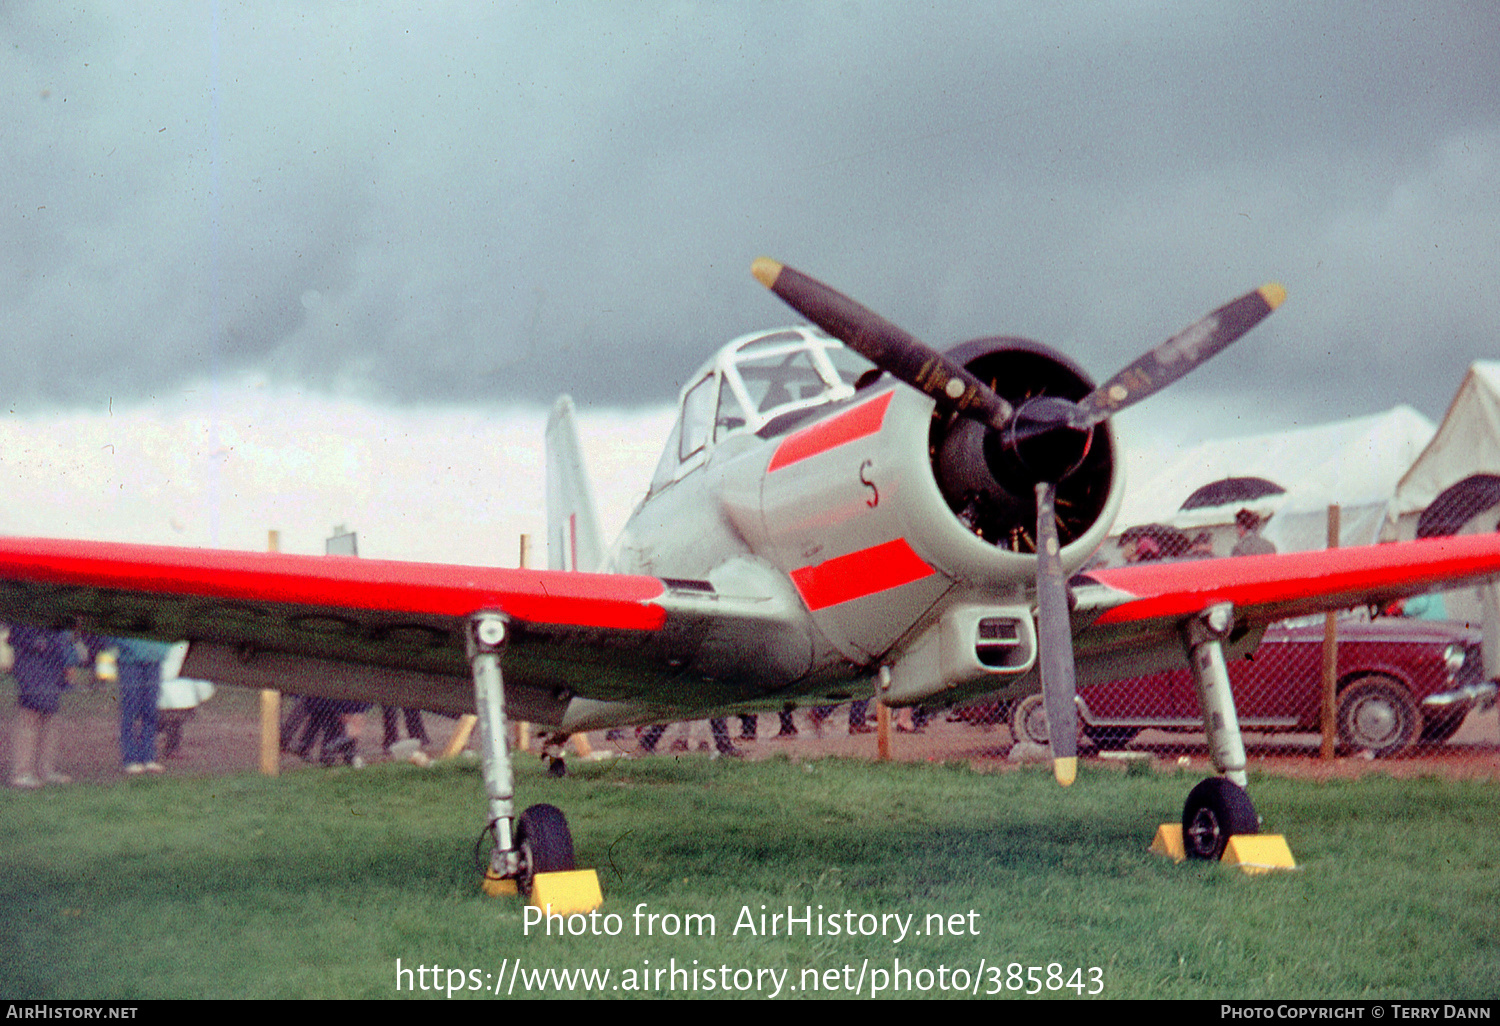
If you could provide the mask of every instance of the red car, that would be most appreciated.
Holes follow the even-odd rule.
[[[1378,756],[1396,754],[1418,743],[1441,743],[1453,735],[1471,709],[1488,707],[1495,699],[1496,683],[1484,679],[1479,631],[1447,622],[1382,617],[1372,622],[1340,622],[1338,629],[1338,695],[1336,711],[1339,743],[1348,750],[1367,750]],[[1252,657],[1229,662],[1231,686],[1242,729],[1258,732],[1320,731],[1323,621],[1271,625]],[[1186,668],[1081,687],[1078,700],[1081,730],[1101,749],[1123,748],[1143,729],[1196,732],[1204,729],[1191,674]],[[1046,719],[1040,695],[1031,695],[1009,705],[976,703],[960,711],[960,719],[994,722],[1006,715],[1015,739],[1047,743]]]

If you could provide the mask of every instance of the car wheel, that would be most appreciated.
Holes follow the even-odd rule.
[[[1337,713],[1338,735],[1341,742],[1350,749],[1371,751],[1377,757],[1389,756],[1407,748],[1421,732],[1421,717],[1409,693],[1403,685],[1389,677],[1370,675],[1353,680],[1340,694]]]
[[[1046,715],[1044,698],[1039,694],[1032,694],[1019,700],[1012,705],[1009,724],[1014,741],[1018,743],[1025,742],[1045,746],[1050,745],[1050,735]]]
[[[1231,836],[1242,834],[1255,834],[1259,832],[1259,820],[1248,794],[1225,777],[1203,779],[1191,792],[1185,804],[1182,820],[1183,841],[1186,854],[1194,859],[1219,860]]]
[[[1128,746],[1140,732],[1138,728],[1120,727],[1085,727],[1085,732],[1088,738],[1102,751],[1118,751]]]

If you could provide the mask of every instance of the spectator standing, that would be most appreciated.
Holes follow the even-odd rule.
[[[867,722],[868,709],[871,701],[870,699],[862,699],[851,702],[848,715],[848,733],[853,734],[873,733],[876,728]]]
[[[1277,550],[1274,544],[1262,536],[1260,532],[1269,517],[1262,517],[1250,509],[1242,508],[1236,513],[1235,521],[1239,539],[1230,554],[1235,557],[1253,555],[1276,554]]]
[[[67,669],[82,662],[78,645],[69,633],[20,625],[0,629],[0,667],[8,660],[17,684],[18,712],[13,738],[13,773],[10,784],[15,788],[34,789],[47,783],[68,784],[72,779],[56,769],[59,725],[56,718],[62,693],[68,685]]]
[[[398,724],[398,715],[404,718],[407,737],[418,741],[421,746],[425,747],[431,743],[425,728],[421,709],[382,706],[382,750],[388,758],[391,754],[391,749],[399,741]]]
[[[120,694],[121,727],[120,740],[123,767],[127,774],[162,773],[163,768],[156,758],[156,739],[158,724],[158,703],[161,680],[161,666],[171,649],[171,645],[151,640],[114,638]]]

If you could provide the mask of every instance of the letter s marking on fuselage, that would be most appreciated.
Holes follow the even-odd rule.
[[[872,497],[866,500],[868,506],[873,509],[879,505],[879,491],[874,482],[867,476],[867,472],[873,465],[873,460],[867,459],[861,464],[859,475],[860,481],[872,491]]]

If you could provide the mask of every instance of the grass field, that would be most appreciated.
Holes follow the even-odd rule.
[[[1252,780],[1252,792],[1270,830],[1287,834],[1301,870],[1251,879],[1221,865],[1175,864],[1146,852],[1156,823],[1175,819],[1195,776],[1089,769],[1064,793],[1043,769],[991,774],[934,765],[879,765],[847,760],[734,764],[690,757],[587,766],[561,782],[522,769],[520,798],[566,809],[581,864],[598,868],[607,904],[581,937],[527,931],[518,901],[478,896],[472,854],[484,810],[477,767],[451,764],[426,771],[403,765],[265,778],[139,779],[115,785],[0,793],[0,919],[4,925],[0,994],[9,997],[386,997],[476,985],[521,997],[537,971],[609,970],[605,996],[747,993],[786,998],[881,984],[900,995],[973,993],[1015,997],[1031,965],[1043,993],[1073,999],[1079,989],[1113,998],[1293,997],[1492,998],[1500,992],[1500,799],[1493,784],[1374,776],[1355,781]],[[761,909],[813,913],[812,927],[761,935]],[[685,922],[704,927],[712,916],[714,936],[682,935]]]

